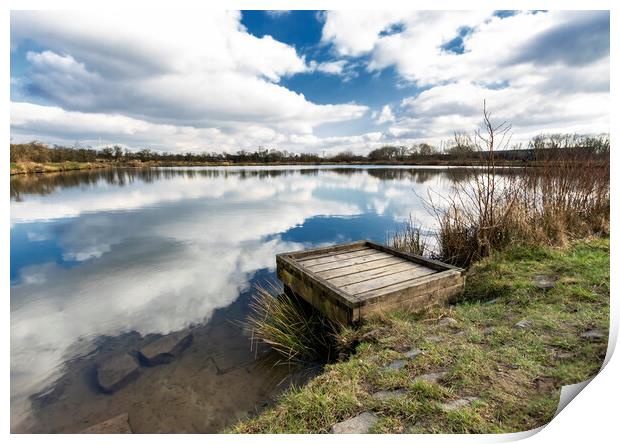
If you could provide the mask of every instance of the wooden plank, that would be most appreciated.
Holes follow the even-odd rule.
[[[446,271],[424,276],[408,281],[404,281],[399,283],[356,295],[355,296],[358,301],[365,301],[366,305],[374,300],[379,300],[383,298],[392,297],[397,294],[408,295],[414,295],[418,293],[422,293],[441,286],[451,286],[463,281],[463,278],[458,270],[446,270]]]
[[[340,261],[357,257],[365,256],[371,254],[377,253],[377,251],[373,249],[369,248],[362,249],[344,253],[325,255],[317,258],[313,257],[310,259],[305,259],[298,262],[305,267],[322,264]]]
[[[401,258],[441,271],[452,269],[456,270],[463,271],[461,268],[421,256],[401,251],[388,246],[370,241],[366,241],[367,245],[379,251],[382,251]]]
[[[325,271],[317,272],[317,275],[327,280],[338,277],[383,267],[387,265],[392,265],[404,263],[409,263],[401,258],[393,257],[388,258],[361,264],[354,265],[347,267],[339,268]]]
[[[413,310],[419,310],[434,305],[442,304],[454,299],[463,289],[463,283],[459,283],[451,286],[438,288],[438,289],[425,292],[414,296],[410,296],[402,299],[380,299],[375,303],[363,306],[359,309],[360,311],[358,316],[363,317],[373,313],[378,313],[387,312],[400,309]]]
[[[354,295],[364,293],[399,284],[403,282],[411,281],[417,278],[437,273],[437,271],[424,267],[419,267],[421,268],[409,269],[385,276],[379,277],[361,282],[343,286],[339,286],[339,288],[347,293]]]
[[[365,263],[387,258],[392,257],[385,253],[377,252],[372,254],[356,258],[353,258],[340,261],[317,265],[305,267],[304,268],[313,272],[327,271],[333,269],[347,267],[353,265]]]
[[[326,247],[320,247],[301,251],[285,253],[281,253],[281,255],[285,255],[290,257],[295,260],[301,260],[306,257],[318,254],[328,253],[337,251],[342,252],[350,250],[354,248],[360,247],[367,246],[367,241],[357,241],[353,242],[344,244],[338,244]]]
[[[328,279],[330,283],[340,287],[361,282],[380,277],[389,275],[408,270],[427,270],[428,274],[436,272],[420,265],[405,261],[401,261],[403,262],[390,264],[381,267],[354,273],[330,279]]]
[[[349,295],[316,274],[303,268],[292,259],[286,255],[276,255],[277,269],[277,275],[285,283],[280,274],[286,272],[292,280],[302,282],[314,297],[318,294],[322,294],[325,297],[338,303],[348,307],[354,307],[358,303]],[[289,286],[294,289],[292,282]]]
[[[302,253],[293,253],[292,255],[293,259],[301,263],[311,259],[315,259],[332,256],[336,254],[343,254],[363,250],[372,249],[371,247],[364,245],[354,245],[349,248],[343,249],[339,249],[335,250],[331,248],[318,250],[312,254],[308,255],[304,255],[300,257],[297,257],[297,255]]]

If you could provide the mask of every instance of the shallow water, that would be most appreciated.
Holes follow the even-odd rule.
[[[11,422],[13,432],[75,432],[126,411],[134,432],[216,432],[269,405],[275,395],[293,383],[303,383],[311,369],[294,370],[281,365],[274,368],[271,354],[254,352],[238,323],[247,315],[247,303],[253,284],[275,278],[275,254],[361,238],[382,242],[411,215],[423,224],[433,225],[421,198],[429,192],[447,193],[452,181],[464,175],[461,169],[372,167],[241,167],[237,168],[168,168],[144,170],[118,169],[16,177],[11,178]],[[118,353],[135,350],[156,336],[191,329],[195,340],[173,363],[141,369],[141,376],[113,394],[102,393],[96,385],[95,365]]]

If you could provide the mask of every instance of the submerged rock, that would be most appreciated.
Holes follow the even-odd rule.
[[[133,433],[128,421],[128,416],[127,412],[92,426],[88,428],[81,431],[80,433],[89,434],[131,434]]]
[[[127,353],[115,356],[98,364],[97,369],[97,380],[98,384],[103,391],[110,393],[118,390],[139,375],[140,369],[139,365],[133,357]]]
[[[331,432],[335,434],[357,434],[368,433],[372,427],[378,420],[377,416],[370,412],[364,412],[356,416],[345,421],[332,425]]]
[[[150,366],[172,362],[171,361],[176,357],[186,348],[191,344],[194,335],[190,332],[176,332],[162,337],[140,348],[139,353],[141,358],[146,364]]]

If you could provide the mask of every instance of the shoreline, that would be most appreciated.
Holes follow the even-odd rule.
[[[124,162],[72,162],[43,163],[33,162],[10,162],[10,176],[21,175],[54,173],[95,169],[116,168],[146,168],[169,167],[227,167],[250,166],[355,166],[363,165],[382,166],[421,166],[469,167],[486,165],[486,161],[463,161],[441,160],[430,160],[425,162],[409,161],[383,161],[321,162],[166,162],[156,161],[142,162],[138,161]],[[495,167],[538,167],[544,164],[540,161],[503,161],[495,162]]]
[[[401,311],[379,315],[345,333],[356,345],[353,354],[325,367],[325,371],[302,387],[287,391],[274,406],[256,416],[241,421],[228,431],[234,433],[339,433],[343,428],[356,427],[355,433],[504,433],[525,431],[541,426],[552,420],[558,404],[561,387],[583,381],[597,374],[604,360],[609,332],[609,238],[592,237],[560,247],[516,247],[502,253],[497,253],[473,265],[469,271],[465,291],[455,305],[436,307],[420,313]]]

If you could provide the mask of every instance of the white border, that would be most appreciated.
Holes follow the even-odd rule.
[[[376,442],[378,438],[383,442],[483,442],[505,442],[528,438],[528,442],[545,443],[551,440],[560,442],[606,442],[618,435],[617,403],[620,390],[618,358],[611,360],[618,334],[618,285],[612,272],[611,287],[611,322],[609,346],[604,369],[584,388],[568,387],[563,389],[562,397],[570,397],[583,388],[574,401],[568,403],[547,426],[533,431],[503,435],[368,435],[364,436],[254,435],[220,435],[213,437],[198,435],[181,435],[172,437],[168,435],[98,436],[72,435],[10,435],[9,439],[20,442],[45,441],[50,443],[71,442],[102,442],[130,440],[136,442],[166,442],[170,440],[203,443],[214,439],[218,442],[244,442],[248,441],[265,443],[286,442],[334,441]],[[171,1],[153,0],[149,1],[109,0],[56,0],[52,1],[34,0],[9,0],[4,2],[0,18],[0,27],[2,34],[2,97],[3,101],[1,126],[5,142],[9,141],[10,128],[9,109],[10,86],[9,77],[9,30],[11,9],[115,9],[140,8],[146,11],[150,8],[252,9],[477,9],[491,6],[490,1],[422,1],[383,0],[379,2],[344,0],[336,1],[311,0],[235,1],[215,1],[179,0]],[[618,101],[614,94],[619,82],[613,75],[616,60],[619,23],[614,2],[597,0],[583,1],[523,1],[494,1],[492,7],[498,9],[611,9],[611,98],[610,134],[613,142],[616,130]],[[9,220],[10,202],[7,198],[9,182],[7,176],[1,185],[6,199],[1,231],[4,246],[0,260],[3,285],[4,323],[2,366],[2,415],[5,433],[9,433],[10,378],[9,355],[10,339]],[[616,195],[615,167],[618,159],[617,150],[612,147],[612,196]],[[617,208],[612,203],[612,227],[617,218]],[[618,270],[616,257],[612,253],[611,264],[612,271]],[[611,239],[612,251],[616,251],[617,243],[615,233]],[[3,151],[4,159],[8,163],[8,142]],[[8,166],[3,161],[2,169],[8,177]]]

